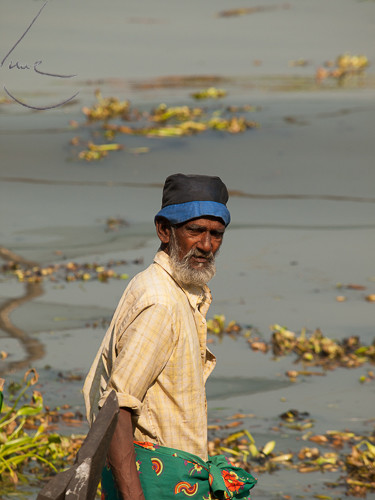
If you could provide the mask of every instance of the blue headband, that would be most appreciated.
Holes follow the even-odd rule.
[[[213,201],[192,201],[183,203],[169,205],[163,208],[156,214],[155,219],[158,217],[164,217],[172,224],[179,224],[195,218],[201,218],[205,216],[211,216],[221,218],[226,226],[230,223],[230,214],[226,206],[221,203]]]

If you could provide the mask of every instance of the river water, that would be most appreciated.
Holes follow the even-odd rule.
[[[269,340],[271,324],[285,325],[293,331],[321,329],[325,335],[338,340],[356,334],[366,346],[374,340],[374,305],[364,297],[375,292],[374,246],[375,242],[375,75],[371,64],[363,78],[353,77],[340,87],[331,79],[318,86],[314,79],[317,67],[343,53],[364,54],[375,62],[375,2],[351,0],[297,0],[286,3],[244,1],[136,2],[79,2],[56,0],[48,2],[3,0],[1,7],[1,90],[0,119],[1,247],[35,263],[100,262],[126,259],[129,263],[118,268],[132,276],[150,263],[158,245],[152,220],[160,205],[162,184],[167,175],[177,172],[219,175],[231,191],[229,206],[232,216],[218,260],[218,273],[211,283],[214,300],[208,315],[222,314]],[[0,284],[1,326],[0,349],[10,354],[0,367],[7,380],[20,378],[26,368],[33,365],[41,375],[40,387],[49,405],[65,403],[82,412],[81,380],[67,379],[85,377],[126,281],[48,282],[29,287],[3,275]],[[308,412],[315,421],[313,432],[348,429],[367,435],[372,432],[375,411],[374,382],[360,385],[359,378],[367,373],[367,366],[354,370],[337,369],[324,377],[305,378],[291,384],[284,372],[293,367],[292,358],[275,359],[250,350],[245,338],[212,338],[211,346],[219,362],[207,387],[210,423],[238,412],[256,415],[243,421],[260,446],[275,438],[277,452],[300,449],[295,430],[276,435],[270,428],[279,422],[278,415],[292,408]],[[210,108],[251,105],[246,117],[259,123],[259,128],[234,135],[211,131],[189,137],[157,138],[125,136],[119,140],[127,147],[96,163],[79,160],[70,140],[77,135],[87,140],[92,132],[86,127],[72,128],[70,122],[86,123],[80,108],[95,103],[94,91],[99,88],[103,95],[132,100],[132,105],[147,111],[162,102],[172,105],[197,105],[190,93],[212,84],[228,91],[226,99],[201,103]],[[326,491],[324,482],[337,479],[337,474],[281,472],[261,476],[252,498],[312,497],[318,493],[341,497],[343,490]],[[217,14],[228,9],[260,6],[267,8],[244,16],[223,17]],[[125,219],[128,224],[108,232],[107,218]],[[54,106],[79,92],[69,104],[40,112],[29,108]],[[59,78],[34,72],[35,61],[37,69],[46,73],[77,76]],[[362,285],[366,290],[346,289],[347,284]],[[145,155],[131,152],[140,147],[150,149]],[[9,93],[26,105],[11,100]]]

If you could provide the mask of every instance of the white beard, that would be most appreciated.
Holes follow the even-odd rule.
[[[202,286],[204,285],[213,278],[216,272],[215,257],[212,253],[208,255],[198,250],[193,248],[180,260],[179,255],[179,248],[175,234],[175,228],[171,227],[171,235],[169,245],[169,254],[171,261],[171,265],[174,275],[179,282],[185,285],[191,285]],[[198,268],[192,267],[190,263],[190,258],[193,256],[203,256],[207,258],[207,262],[202,264],[202,267]]]

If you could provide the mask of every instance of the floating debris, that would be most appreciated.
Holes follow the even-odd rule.
[[[368,346],[362,346],[357,336],[353,336],[338,342],[324,336],[319,328],[309,336],[304,328],[299,336],[285,328],[276,324],[271,327],[273,331],[271,341],[272,350],[275,356],[286,355],[294,352],[298,357],[297,361],[302,361],[313,366],[322,366],[323,368],[330,369],[340,366],[348,368],[353,368],[361,366],[367,362],[375,363],[375,338],[372,345]],[[251,347],[252,340],[249,341]]]
[[[314,423],[313,419],[309,418],[310,416],[308,412],[300,412],[295,409],[291,409],[284,413],[279,416],[283,421],[280,425],[282,427],[286,427],[293,430],[299,431],[301,432],[313,427]]]
[[[99,160],[107,156],[109,151],[115,151],[124,149],[123,145],[111,143],[109,144],[103,144],[99,145],[88,142],[88,150],[84,150],[80,152],[78,156],[80,159],[84,159],[88,161]]]
[[[104,283],[111,279],[120,279],[124,280],[128,279],[127,273],[118,273],[113,270],[114,267],[124,266],[130,264],[125,260],[110,261],[105,264],[91,263],[85,263],[81,264],[73,262],[29,267],[22,264],[10,261],[1,266],[1,272],[6,275],[11,275],[16,277],[19,282],[38,283],[48,280],[53,282],[64,281],[69,282],[80,281],[97,280]],[[139,265],[143,263],[143,259],[136,259],[129,263]]]
[[[367,373],[367,375],[362,375],[359,380],[361,384],[362,383],[367,383],[372,381],[375,380],[375,374],[372,370],[368,370]]]
[[[268,11],[273,11],[283,9],[289,9],[291,5],[287,4],[281,5],[275,5],[263,6],[265,5],[251,7],[247,7],[232,9],[221,11],[217,14],[217,17],[236,17],[240,16],[253,14]]]
[[[285,373],[289,378],[291,382],[295,382],[298,376],[324,376],[327,374],[324,372],[320,372],[304,370],[289,370]]]
[[[253,460],[259,464],[261,464],[263,472],[272,470],[275,468],[270,459],[273,455],[272,453],[276,445],[276,441],[269,441],[261,447],[256,446],[254,438],[248,430],[243,429],[223,438],[216,438],[208,442],[208,449],[210,455],[224,454],[229,455],[229,460],[237,466],[241,467],[248,471],[252,470],[259,471],[259,468],[249,463],[249,460]]]
[[[63,372],[59,372],[57,375],[59,378],[60,379],[64,381],[81,381],[83,378],[81,374],[76,374],[72,373],[64,374]],[[66,414],[65,417],[66,419]]]
[[[291,67],[304,67],[308,65],[309,65],[309,61],[305,59],[301,58],[300,59],[294,60],[289,61],[288,65]]]
[[[345,286],[347,289],[363,291],[367,289],[367,287],[362,285],[356,284],[349,284]]]
[[[42,394],[38,390],[33,391],[31,398],[27,402],[28,390],[38,382],[38,374],[34,368],[25,372],[23,384],[9,384],[8,393],[3,396],[6,403],[2,410],[0,421],[0,483],[2,493],[7,486],[28,482],[28,477],[22,472],[27,465],[30,480],[35,480],[35,476],[41,473],[45,476],[66,468],[67,463],[72,463],[77,452],[84,440],[84,436],[65,437],[53,432],[56,428],[56,423],[61,419],[68,425],[82,425],[83,415],[78,412],[63,412],[57,409],[52,411],[44,405]],[[26,431],[35,431],[32,435]]]
[[[78,158],[87,161],[97,161],[103,159],[111,152],[125,149],[134,154],[150,152],[147,146],[126,149],[124,145],[112,143],[117,134],[123,134],[162,138],[171,137],[191,136],[209,130],[217,130],[233,134],[245,132],[246,130],[259,127],[258,123],[248,120],[243,116],[238,116],[234,113],[241,111],[246,112],[258,110],[254,106],[230,107],[209,110],[199,107],[191,107],[187,105],[169,107],[164,103],[159,104],[156,108],[150,111],[140,111],[130,105],[129,101],[120,102],[116,97],[103,98],[100,91],[96,91],[97,103],[90,108],[84,106],[82,110],[88,120],[85,126],[89,125],[93,122],[102,122],[99,129],[92,130],[93,137],[103,136],[109,142],[105,144],[96,144],[92,141],[84,142],[77,136],[73,137],[70,142],[75,148],[84,146],[86,148],[78,152]],[[211,87],[205,90],[195,93],[194,97],[198,99],[223,97],[228,93],[224,90]],[[111,120],[117,120],[114,124]],[[127,122],[125,124],[118,121]]]
[[[326,376],[325,370],[331,370],[338,367],[357,368],[367,363],[375,364],[375,337],[371,345],[367,346],[362,344],[358,336],[352,336],[339,341],[333,340],[323,335],[322,331],[318,329],[311,333],[307,333],[306,329],[302,329],[299,335],[277,324],[271,326],[272,333],[271,340],[267,341],[259,336],[256,330],[251,327],[244,331],[241,325],[234,321],[225,324],[225,315],[216,315],[207,321],[207,332],[220,336],[225,333],[229,334],[242,332],[242,336],[246,338],[251,350],[266,353],[271,349],[275,357],[296,354],[297,358],[296,362],[302,362],[306,365],[320,367],[324,371],[298,370],[294,369],[286,371],[286,375],[294,382],[298,376]],[[372,380],[372,370],[368,375],[361,378],[360,382]]]
[[[84,107],[82,108],[82,112],[85,114],[89,121],[106,121],[112,118],[119,117],[125,119],[129,119],[130,106],[130,102],[126,100],[122,101],[114,97],[109,97],[103,98],[101,92],[98,90],[94,92],[98,102],[92,108]]]
[[[207,321],[207,330],[209,333],[213,333],[217,335],[221,334],[224,332],[225,324],[225,316],[223,315],[214,315],[214,318]]]
[[[214,315],[214,318],[207,320],[207,331],[216,335],[221,335],[224,333],[230,334],[235,333],[239,333],[242,329],[240,325],[234,321],[230,321],[226,326],[225,321],[225,315]]]
[[[184,88],[208,86],[212,86],[216,84],[229,83],[233,82],[233,79],[228,77],[224,77],[220,75],[171,75],[169,76],[157,77],[146,81],[142,80],[133,82],[132,87],[136,90],[164,89],[175,88]]]
[[[208,123],[208,127],[214,129],[224,131],[235,134],[246,131],[248,129],[257,128],[258,124],[255,122],[246,120],[244,117],[233,117],[229,119],[222,118],[218,117],[213,117]]]
[[[337,57],[335,63],[329,62],[325,63],[325,67],[319,67],[316,72],[315,78],[317,83],[321,84],[325,79],[330,78],[337,79],[338,85],[342,85],[349,76],[362,76],[369,65],[369,59],[364,55],[352,55],[345,53]]]
[[[345,487],[348,495],[365,497],[367,493],[375,493],[375,432],[365,436],[349,431],[330,430],[323,434],[312,435],[309,431],[301,439],[315,444],[311,446],[302,446],[297,452],[285,451],[277,451],[277,442],[271,439],[262,444],[258,443],[247,429],[241,429],[226,436],[219,437],[215,434],[243,424],[242,419],[256,417],[252,414],[243,414],[237,413],[227,418],[228,422],[209,425],[209,432],[215,436],[208,440],[208,450],[210,455],[225,454],[232,464],[255,473],[271,473],[282,468],[303,473],[331,471],[339,471],[341,475],[339,481],[326,485],[331,488]],[[6,403],[0,418],[0,483],[1,491],[10,486],[34,481],[40,475],[45,477],[64,469],[73,461],[85,437],[80,435],[67,437],[58,433],[59,426],[81,427],[84,416],[80,411],[76,411],[68,404],[52,409],[44,405],[42,393],[34,389],[29,401],[27,391],[38,383],[38,373],[33,369],[26,372],[23,383],[12,382],[7,385],[5,396]],[[287,424],[304,423],[310,414],[292,409],[278,416]],[[64,382],[76,381],[82,379],[78,373],[58,373],[60,380]],[[319,447],[330,447],[329,451],[322,451]],[[324,494],[318,498],[327,498]]]
[[[151,120],[157,122],[165,122],[169,120],[174,119],[181,121],[191,120],[192,119],[201,116],[204,112],[202,108],[191,108],[187,105],[183,106],[171,107],[168,108],[166,104],[162,103],[156,109],[151,112],[150,117]]]
[[[275,452],[277,444],[274,440],[269,441],[262,446],[258,445],[250,432],[244,428],[226,436],[217,437],[214,432],[221,432],[225,427],[217,424],[209,426],[210,434],[214,434],[214,437],[209,439],[208,446],[210,456],[225,453],[231,463],[253,473],[271,473],[281,468],[291,469],[301,473],[321,472],[328,471],[332,472],[339,471],[342,475],[338,482],[327,484],[328,487],[346,487],[348,495],[361,496],[365,497],[367,492],[372,493],[375,488],[375,435],[361,436],[349,431],[328,431],[322,435],[313,435],[309,432],[302,439],[314,442],[314,447],[305,446],[296,452]],[[285,419],[299,419],[308,416],[307,413],[290,410],[279,416]],[[334,448],[334,450],[327,451],[321,450],[319,446]],[[352,447],[348,454],[344,448]],[[318,498],[327,498],[324,494]]]
[[[347,470],[346,482],[348,489],[348,494],[355,496],[366,496],[367,492],[375,493],[375,448],[374,444],[366,440],[364,440],[352,447],[351,453],[346,456],[345,463]]]
[[[291,116],[286,116],[283,118],[286,123],[298,125],[302,126],[307,125],[308,125],[308,122],[304,120],[297,117]],[[295,264],[290,264],[293,265]]]
[[[136,128],[125,131],[125,133],[130,133],[134,135],[144,135],[150,137],[167,137],[186,136],[195,134],[206,130],[208,128],[204,123],[187,120],[178,125],[168,125],[161,127],[154,127]],[[120,129],[121,132],[124,131]]]
[[[252,340],[251,342],[251,346],[252,350],[256,351],[260,351],[264,353],[267,353],[269,349],[269,345],[264,341],[256,340]]]
[[[199,133],[211,129],[229,132],[230,133],[238,133],[243,132],[248,129],[257,128],[259,125],[255,122],[246,120],[242,117],[234,117],[227,119],[218,117],[214,117],[207,122],[201,122],[188,120],[176,125],[168,125],[156,127],[131,128],[131,127],[119,125],[105,125],[102,127],[106,130],[111,130],[112,132],[135,135],[142,135],[150,137],[166,137],[187,136]]]
[[[244,105],[240,106],[231,105],[227,107],[226,110],[231,113],[244,112],[254,112],[259,111],[262,109],[261,106],[248,105]]]
[[[121,227],[125,227],[129,226],[129,223],[124,219],[120,217],[111,217],[106,220],[107,231],[118,231]]]
[[[345,302],[347,299],[347,297],[342,295],[338,295],[340,296],[336,296],[336,301],[339,302]]]
[[[208,87],[210,88],[206,89],[190,94],[196,99],[209,99],[207,98],[214,99],[222,98],[226,96],[227,96],[227,92],[223,89],[218,89],[214,87]]]
[[[287,422],[292,423],[290,422],[302,421],[309,417],[309,413],[307,412],[300,412],[296,409],[292,409],[285,412],[279,416],[281,419]]]

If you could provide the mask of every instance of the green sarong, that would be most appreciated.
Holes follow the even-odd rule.
[[[182,498],[191,497],[196,500],[229,499],[250,499],[249,490],[256,484],[256,480],[253,476],[242,469],[234,466],[223,455],[213,456],[206,462],[199,457],[186,452],[145,442],[135,442],[136,463],[142,487],[146,500],[175,500]],[[109,466],[105,466],[102,475],[102,500],[120,500],[111,470]]]

